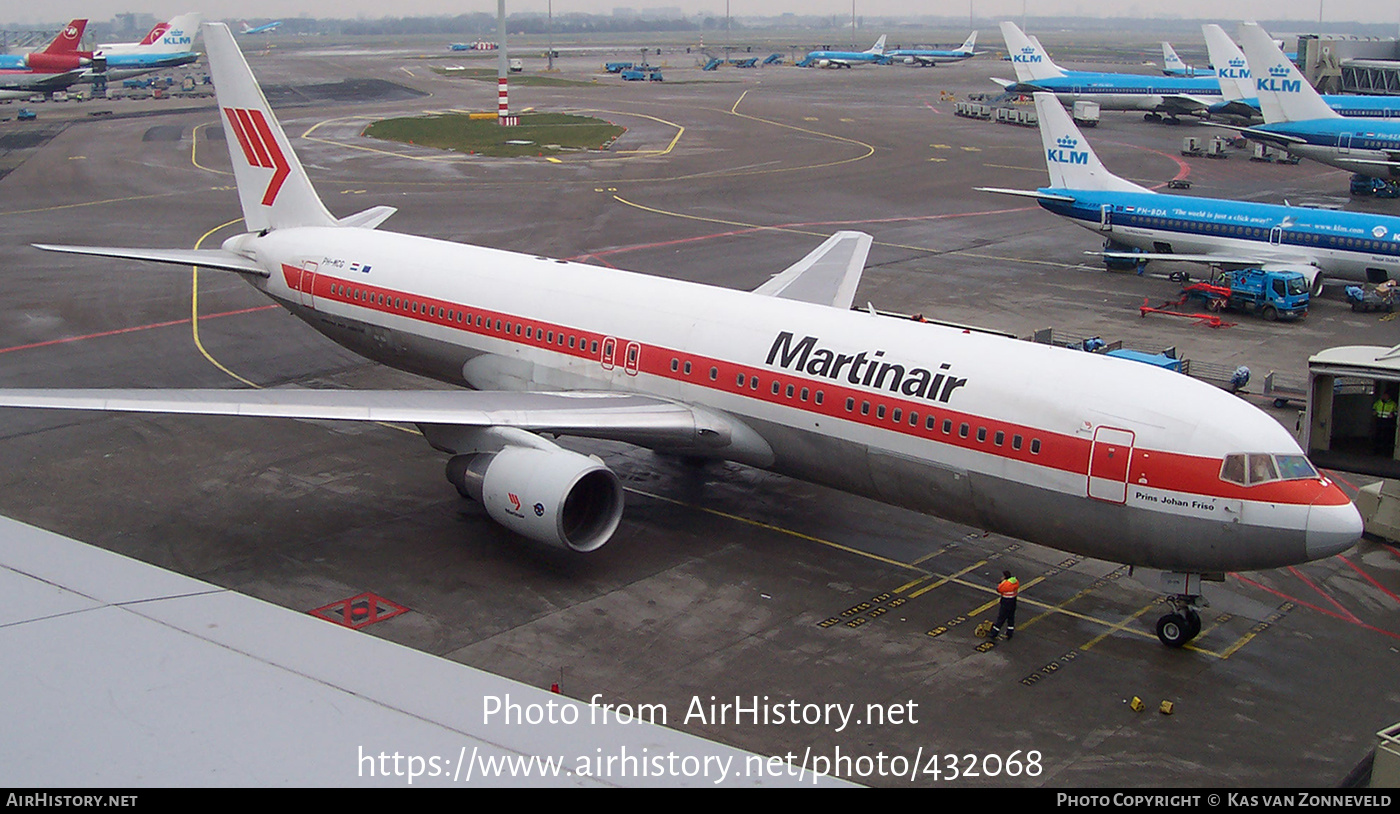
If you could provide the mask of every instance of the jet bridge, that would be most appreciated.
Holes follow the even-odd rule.
[[[1389,348],[1377,346],[1345,346],[1324,350],[1310,358],[1306,409],[1300,429],[1300,441],[1315,466],[1391,478],[1400,477],[1400,449],[1394,422],[1377,421],[1373,406],[1383,392],[1400,393],[1400,346]]]

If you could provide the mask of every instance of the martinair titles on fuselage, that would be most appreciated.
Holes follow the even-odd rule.
[[[766,363],[836,381],[841,379],[843,371],[849,369],[844,378],[849,384],[888,390],[893,393],[947,404],[954,390],[967,384],[968,379],[956,377],[949,372],[951,365],[947,363],[940,364],[938,372],[919,367],[907,368],[901,364],[879,361],[885,350],[864,351],[854,354],[843,354],[828,348],[817,346],[818,340],[816,336],[806,336],[794,344],[792,332],[783,331],[778,334],[770,349]]]

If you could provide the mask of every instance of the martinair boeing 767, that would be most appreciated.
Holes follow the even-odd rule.
[[[474,389],[461,391],[151,390],[0,390],[0,406],[411,422],[445,454],[449,481],[502,525],[540,543],[587,553],[604,545],[622,520],[624,489],[605,463],[564,448],[542,434],[617,439],[659,450],[737,461],[1087,556],[1177,572],[1183,587],[1157,628],[1163,643],[1180,647],[1200,630],[1196,604],[1201,574],[1285,566],[1335,554],[1350,547],[1362,532],[1358,512],[1335,483],[1315,471],[1287,431],[1264,413],[1217,388],[1148,365],[849,309],[872,238],[842,231],[752,293],[375,230],[395,210],[381,206],[339,220],[325,210],[225,25],[209,24],[204,31],[247,232],[201,251],[41,246],[53,250],[222,269],[238,274],[324,335],[370,358]]]

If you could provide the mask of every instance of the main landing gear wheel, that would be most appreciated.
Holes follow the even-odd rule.
[[[1174,612],[1163,616],[1157,621],[1156,632],[1161,642],[1166,646],[1172,648],[1179,648],[1185,645],[1192,637],[1189,632],[1190,624],[1186,615]]]
[[[1175,609],[1170,613],[1163,615],[1157,622],[1156,631],[1160,641],[1166,646],[1172,648],[1180,648],[1195,638],[1201,632],[1202,622],[1199,614],[1190,602],[1197,597],[1177,597],[1169,598]]]

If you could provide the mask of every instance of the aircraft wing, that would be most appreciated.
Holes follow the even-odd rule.
[[[623,441],[640,444],[723,446],[729,441],[727,422],[713,414],[657,397],[614,392],[579,392],[319,390],[277,388],[267,389],[0,389],[0,407],[15,407],[151,413],[387,422],[449,427],[502,428]]]
[[[1209,108],[1217,100],[1185,94],[1163,95],[1163,107],[1169,111],[1179,113],[1199,113]]]
[[[0,74],[0,89],[31,91],[53,91],[66,89],[77,82],[88,69],[80,68],[63,73],[53,73],[49,74],[25,72]]]
[[[1287,258],[1241,255],[1106,251],[1086,251],[1085,255],[1098,256],[1118,260],[1162,261],[1176,261],[1212,264],[1228,268],[1265,268],[1281,270],[1297,270],[1300,265],[1316,270],[1309,260],[1301,256],[1294,258]]]
[[[836,233],[806,256],[756,289],[753,293],[780,298],[832,306],[843,310],[850,309],[873,239],[869,234],[855,231],[842,231]]]
[[[233,271],[268,277],[270,273],[258,263],[241,255],[221,249],[182,250],[174,249],[149,249],[114,247],[59,245],[53,244],[31,244],[36,248],[48,251],[130,259]],[[388,206],[381,209],[393,209]]]

